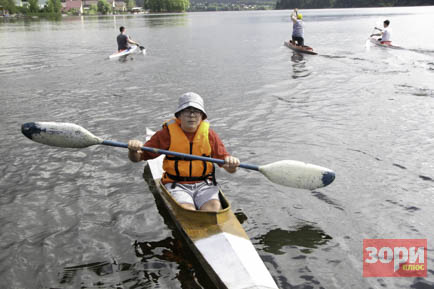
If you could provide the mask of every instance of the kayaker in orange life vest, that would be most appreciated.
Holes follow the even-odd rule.
[[[195,93],[189,92],[180,96],[178,106],[175,112],[175,118],[164,123],[162,129],[155,133],[150,140],[146,142],[144,146],[221,159],[225,160],[223,167],[228,173],[234,173],[240,162],[238,158],[232,156],[228,153],[216,132],[210,128],[202,97]],[[201,210],[218,211],[221,207],[218,195],[219,189],[215,179],[215,168],[213,163],[199,160],[185,160],[172,156],[166,156],[163,162],[163,168],[165,172],[162,179],[163,183],[178,203],[185,208],[193,210]],[[129,150],[128,156],[132,163],[155,158],[160,155],[149,152],[144,152],[140,148],[144,144],[138,140],[129,140],[128,145]]]

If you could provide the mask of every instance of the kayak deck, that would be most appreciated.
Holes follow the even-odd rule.
[[[313,50],[311,47],[307,46],[298,46],[293,44],[292,41],[286,41],[285,40],[284,45],[293,50],[297,52],[309,54],[313,55],[317,55],[317,53],[313,51]]]
[[[223,209],[217,212],[188,210],[180,206],[160,181],[163,173],[162,164],[164,155],[152,160],[148,160],[146,169],[150,170],[157,194],[162,200],[171,218],[209,277],[217,288],[242,289],[265,289],[278,288],[243,228],[232,211],[229,203],[220,190],[219,196]]]

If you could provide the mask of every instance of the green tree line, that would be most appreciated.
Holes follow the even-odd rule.
[[[13,0],[0,0],[0,6],[10,14],[18,14],[31,16],[52,17],[59,19],[62,13],[62,7],[61,0],[48,0],[43,8],[40,8],[39,5],[38,0],[28,0],[26,5],[20,6],[16,6],[15,1]],[[85,14],[91,15],[102,14],[109,14],[113,12],[112,5],[106,0],[98,0],[97,4],[92,4],[90,8],[85,10]],[[127,9],[130,10],[134,7],[136,7],[136,0],[125,0],[127,5]],[[79,15],[80,13],[79,9],[70,9],[67,13],[71,15]]]
[[[15,14],[15,13],[27,15],[55,16],[60,16],[62,8],[61,1],[59,0],[47,0],[45,7],[41,8],[39,7],[38,0],[28,0],[27,5],[21,6],[16,6],[15,1],[13,0],[0,0],[0,6],[11,14]]]
[[[190,1],[188,0],[145,0],[144,3],[144,8],[150,10],[150,12],[183,12],[187,10],[190,6]]]
[[[434,0],[277,0],[276,5],[276,9],[282,9],[305,8],[340,8],[363,7],[380,7],[403,6],[409,6],[434,5]]]
[[[14,0],[0,0],[0,6],[2,7],[10,13],[16,13],[17,10],[17,6],[16,8]]]

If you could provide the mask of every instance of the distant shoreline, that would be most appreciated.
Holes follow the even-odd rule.
[[[64,17],[82,17],[121,16],[127,16],[150,15],[172,15],[189,13],[204,12],[231,12],[254,11],[269,11],[292,10],[288,9],[270,8],[269,7],[266,9],[253,9],[231,10],[198,10],[179,12],[144,12],[112,14],[81,14],[77,15],[67,14],[40,14],[28,15],[24,14],[0,15],[0,19],[51,19],[60,19]],[[426,7],[434,7],[434,5],[413,5],[409,6],[382,6],[352,7],[335,7],[313,8],[299,8],[305,10],[340,9],[358,9],[381,8],[395,8]]]

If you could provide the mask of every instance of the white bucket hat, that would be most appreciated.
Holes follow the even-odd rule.
[[[175,112],[175,115],[179,112],[188,107],[193,107],[202,111],[204,115],[204,119],[208,118],[205,109],[203,100],[201,96],[193,92],[187,92],[179,97],[178,104],[178,106]]]

